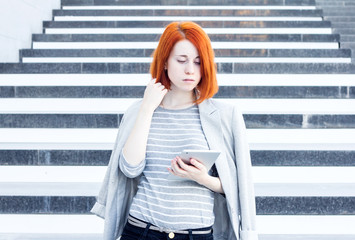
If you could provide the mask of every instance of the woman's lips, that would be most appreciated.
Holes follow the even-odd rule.
[[[185,79],[182,81],[187,82],[194,82],[194,80],[192,79]]]

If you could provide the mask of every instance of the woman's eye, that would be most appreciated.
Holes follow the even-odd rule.
[[[180,63],[184,63],[186,61],[184,60],[178,60],[180,59],[176,60]]]
[[[200,62],[195,62],[196,65],[200,65]]]

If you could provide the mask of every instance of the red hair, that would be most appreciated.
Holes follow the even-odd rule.
[[[173,22],[168,25],[160,38],[158,46],[153,54],[153,60],[150,67],[150,71],[152,78],[156,78],[156,82],[161,82],[169,90],[171,86],[171,83],[167,73],[164,69],[165,65],[174,46],[178,42],[185,39],[190,41],[195,46],[199,53],[201,70],[201,79],[197,87],[198,93],[198,98],[195,102],[198,104],[209,98],[213,97],[217,93],[218,89],[216,74],[216,65],[214,62],[214,54],[209,37],[198,24],[191,22]]]

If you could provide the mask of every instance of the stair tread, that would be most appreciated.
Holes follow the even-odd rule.
[[[337,184],[343,185],[346,187],[355,185],[355,166],[349,166],[342,167],[336,166],[331,167],[315,166],[261,166],[252,167],[253,182],[256,184],[331,184],[330,186]],[[3,185],[9,183],[46,183],[79,183],[77,184],[85,183],[90,184],[95,183],[93,186],[99,187],[97,184],[101,183],[106,172],[107,166],[6,166],[2,165],[0,169],[0,183]],[[170,175],[167,171],[166,176]],[[3,193],[6,189],[1,190]],[[328,178],[331,174],[332,178]]]
[[[215,58],[230,57],[350,57],[351,53],[350,49],[215,49]],[[152,53],[152,49],[22,49],[21,54],[22,58],[25,57],[150,57]]]
[[[133,73],[127,74],[42,74],[17,74],[0,74],[0,86],[146,86],[152,75],[146,73],[138,74]],[[217,76],[219,86],[355,86],[355,74],[289,74],[285,73],[281,74],[223,74],[219,73]]]
[[[355,129],[246,129],[250,147],[268,150],[270,148],[282,150],[288,148],[295,150],[303,147],[315,150],[327,148],[335,148],[340,150],[344,147],[349,147],[355,150],[355,138],[354,140]],[[7,128],[0,128],[0,141],[3,147],[7,147],[7,144],[33,144],[50,144],[55,145],[68,144],[79,145],[83,144],[87,146],[96,144],[100,147],[100,144],[112,147],[114,143],[117,133],[117,129],[56,129],[34,128],[23,128],[19,129]]]
[[[157,34],[144,34],[140,35],[134,34],[33,34],[32,37],[33,42],[78,42],[82,41],[89,42],[128,42],[126,41],[135,42],[157,42],[159,35]],[[338,42],[341,37],[337,34],[259,34],[255,35],[245,34],[210,34],[209,36],[212,42],[216,42],[255,41],[265,42],[272,41],[278,41],[285,42],[283,41],[300,42]],[[130,46],[128,45],[126,48]]]
[[[34,234],[52,234],[55,236],[58,234],[99,234],[103,232],[103,219],[90,215],[68,215],[24,214],[0,214],[0,221],[2,228],[1,234],[6,233],[11,234],[20,234],[23,236]],[[312,216],[308,215],[302,216],[269,216],[265,215],[256,217],[260,235],[283,234],[287,236],[299,236],[306,235],[318,237],[319,235],[325,237],[326,234],[337,234],[341,237],[335,239],[341,239],[342,236],[352,235],[354,238],[355,232],[353,226],[355,223],[355,216]]]
[[[243,0],[238,0],[236,1],[223,1],[222,4],[225,5],[257,5],[273,5],[277,6],[281,5],[302,6],[309,6],[307,5],[314,6],[315,4],[315,0],[288,0],[284,1],[278,0],[255,0],[251,2],[247,2]],[[115,1],[103,1],[81,0],[62,0],[62,5],[70,6],[71,5],[78,6],[85,5],[83,6],[98,5],[106,5],[110,6],[121,5],[126,5],[131,6],[132,2],[128,0],[120,1],[119,3]],[[205,1],[197,0],[188,1],[186,0],[178,0],[173,2],[176,5],[192,5],[190,6],[199,5],[222,5],[220,4],[216,4],[216,1],[212,0],[203,0]],[[136,5],[170,5],[171,3],[162,1],[150,0],[142,0],[144,1],[139,1],[134,4]]]
[[[19,150],[0,150],[0,155],[3,165],[20,166],[26,165],[27,166],[106,166],[108,165],[112,149],[106,150],[56,150],[52,149],[46,150],[39,149],[25,150],[17,149]],[[321,167],[334,166],[355,166],[355,162],[353,160],[355,156],[355,151],[332,151],[298,150],[294,151],[288,150],[251,150],[251,160],[253,166],[317,166]]]
[[[134,98],[126,99],[121,99],[87,98],[83,99],[59,98],[16,98],[10,99],[2,98],[0,101],[0,112],[4,114],[26,114],[30,113],[65,114],[115,114],[124,113],[130,105],[139,100]],[[238,105],[244,114],[355,114],[354,99],[261,99],[221,99],[220,101]]]
[[[0,73],[27,73],[31,74],[36,73],[87,73],[132,73],[133,70],[136,73],[145,73],[149,72],[149,63],[0,63]],[[289,73],[287,74],[295,73],[304,74],[308,73],[331,74],[336,73],[340,74],[355,73],[355,65],[347,63],[233,63],[219,63],[217,67],[218,73],[237,73],[241,74],[248,73],[257,73],[261,74],[276,73]]]
[[[77,196],[86,197],[93,197],[97,195],[101,186],[101,182],[94,183],[62,182],[0,182],[0,196],[3,197],[5,196],[12,197],[16,196],[21,197],[28,197],[32,196],[41,199],[38,197],[51,197],[55,196],[60,197],[73,197]],[[332,197],[348,197],[346,198],[355,197],[355,183],[283,183],[255,183],[255,195],[262,197]]]
[[[131,16],[129,15],[138,16],[162,16],[166,15],[173,16],[185,15],[194,16],[221,16],[219,15],[228,16],[321,16],[322,11],[318,9],[316,10],[276,10],[250,9],[252,10],[226,9],[221,10],[219,9],[205,9],[202,5],[200,9],[178,9],[174,10],[158,9],[137,9],[107,10],[53,10],[53,16],[121,16]]]

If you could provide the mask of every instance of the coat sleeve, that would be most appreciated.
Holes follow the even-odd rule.
[[[122,133],[125,123],[125,116],[127,115],[124,115],[121,121],[120,125],[114,146],[106,172],[104,179],[101,185],[100,191],[97,197],[96,198],[96,202],[91,210],[91,212],[98,216],[102,218],[105,218],[106,207],[108,194],[110,188],[112,175],[112,172],[115,172],[115,168],[117,168],[118,162],[117,158],[119,157],[121,150],[119,147]]]
[[[241,225],[240,230],[240,240],[258,240],[258,235],[256,229],[256,209],[255,202],[254,185],[252,177],[251,161],[250,154],[249,145],[247,140],[245,123],[241,112],[237,110],[237,107],[234,107],[232,121],[235,152],[238,178],[238,182]]]
[[[111,155],[104,179],[102,183],[101,188],[97,197],[96,198],[96,202],[91,210],[91,212],[100,217],[105,219],[106,212],[106,208],[108,201],[108,195],[110,191],[115,191],[112,186],[115,186],[114,182],[116,182],[119,172],[119,168],[118,164],[121,153],[122,147],[126,139],[133,124],[132,123],[135,117],[140,105],[140,101],[137,101],[137,103],[133,104],[125,113],[120,123],[116,139]]]

